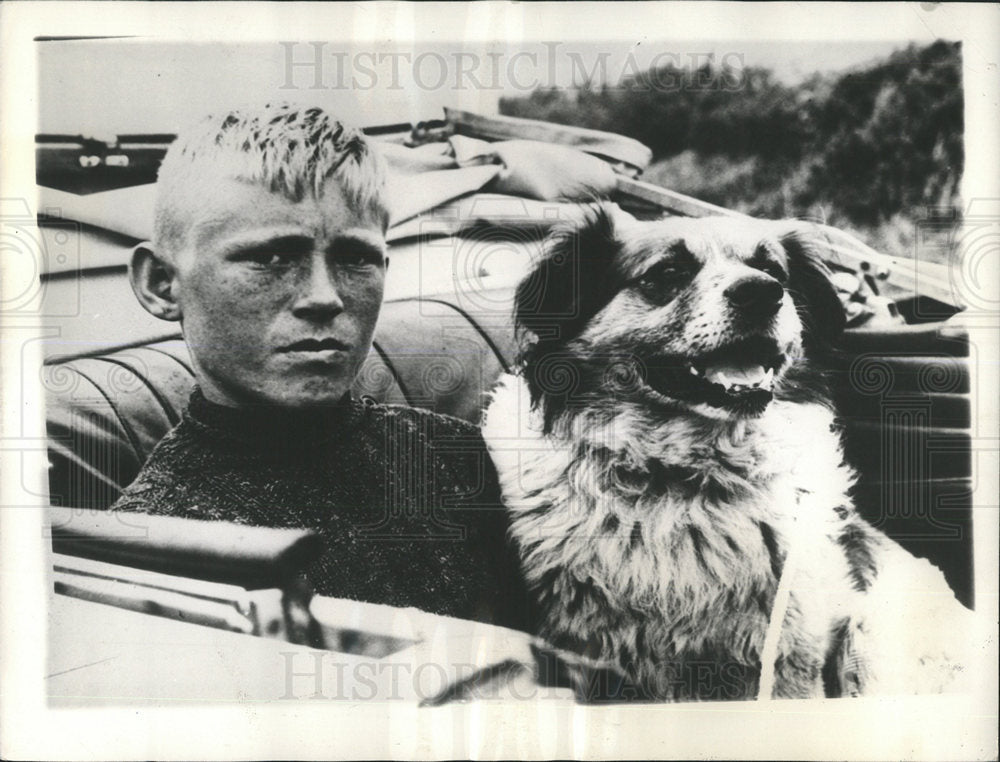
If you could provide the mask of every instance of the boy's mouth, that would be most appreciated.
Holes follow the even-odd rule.
[[[346,351],[351,347],[349,345],[335,338],[329,337],[320,339],[312,338],[303,339],[288,345],[281,347],[279,351],[284,353],[297,352],[305,352]]]

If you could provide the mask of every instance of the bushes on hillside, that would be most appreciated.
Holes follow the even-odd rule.
[[[576,90],[538,90],[523,98],[501,99],[501,113],[618,132],[645,142],[662,163],[650,171],[655,175],[672,166],[682,178],[670,186],[722,204],[765,215],[806,215],[821,207],[832,221],[840,219],[859,225],[875,225],[918,207],[957,204],[958,183],[964,164],[960,45],[939,41],[927,46],[912,45],[889,56],[884,62],[838,75],[816,75],[793,87],[780,83],[768,69],[750,68],[738,71],[707,66],[691,70],[670,66],[631,77],[613,87],[588,85]],[[716,177],[693,177],[698,165],[714,167]],[[670,176],[655,179],[670,184]],[[713,191],[713,180],[722,181]]]

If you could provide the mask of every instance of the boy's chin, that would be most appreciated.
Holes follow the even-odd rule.
[[[341,380],[323,379],[297,380],[283,380],[279,383],[258,385],[254,388],[233,388],[223,389],[207,384],[202,384],[202,392],[209,401],[229,407],[244,408],[273,408],[275,412],[318,411],[338,406],[345,402],[349,394],[351,384]]]
[[[345,384],[311,385],[302,388],[288,388],[267,397],[267,402],[277,408],[298,411],[316,410],[338,406],[345,401],[349,393],[350,386]]]

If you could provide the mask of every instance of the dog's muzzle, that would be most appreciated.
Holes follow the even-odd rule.
[[[729,285],[723,292],[735,315],[744,319],[765,319],[773,317],[781,308],[785,292],[783,286],[775,279],[762,272],[757,272],[739,278]]]
[[[773,398],[775,379],[786,363],[786,357],[775,340],[764,336],[752,336],[729,344],[697,357],[663,356],[653,358],[643,364],[641,376],[648,386],[662,396],[691,403],[702,403],[744,414],[759,414]]]

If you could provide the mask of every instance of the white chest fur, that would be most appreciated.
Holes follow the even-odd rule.
[[[528,391],[519,377],[504,376],[487,410],[483,433],[496,466],[526,575],[538,593],[544,613],[543,635],[585,644],[590,656],[620,660],[646,648],[662,649],[670,654],[719,654],[750,664],[759,655],[774,593],[791,537],[809,547],[812,556],[796,573],[790,617],[796,620],[794,631],[782,640],[782,653],[801,646],[821,657],[832,630],[832,616],[847,609],[852,592],[847,565],[833,538],[843,521],[836,508],[849,505],[850,471],[843,464],[831,412],[819,406],[775,402],[759,419],[735,424],[682,415],[665,420],[651,420],[645,409],[624,404],[612,411],[580,411],[567,431],[543,436],[539,416],[531,411]]]

